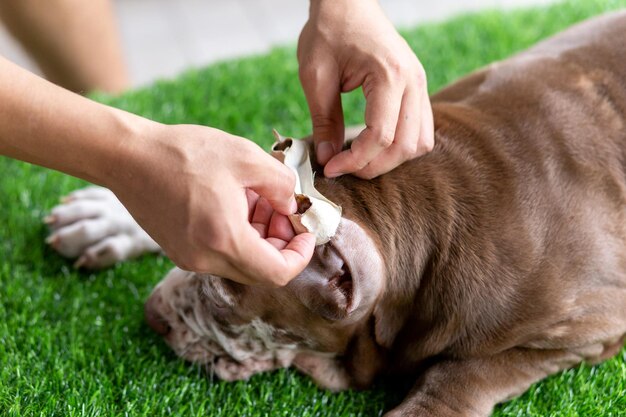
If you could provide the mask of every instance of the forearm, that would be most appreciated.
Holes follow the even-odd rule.
[[[128,159],[137,152],[139,132],[151,124],[148,120],[92,101],[63,89],[38,77],[0,57],[0,154],[53,169],[100,184],[108,185],[108,179],[119,167],[118,162]]]

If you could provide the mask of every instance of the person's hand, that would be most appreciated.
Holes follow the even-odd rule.
[[[212,128],[190,125],[168,126],[153,123],[141,139],[129,144],[129,156],[113,184],[107,184],[137,221],[180,268],[187,270],[210,273],[246,284],[284,285],[304,269],[312,256],[315,243],[314,236],[308,233],[295,235],[286,215],[296,212],[296,204],[293,193],[295,178],[291,170],[273,158],[252,142]]]
[[[433,120],[423,67],[404,39],[400,36],[381,10],[376,0],[311,0],[310,16],[300,36],[298,46],[299,74],[312,117],[313,134],[318,162],[325,166],[324,173],[328,178],[348,173],[369,179],[390,171],[405,161],[429,152],[434,144]],[[341,151],[344,139],[344,121],[340,93],[355,90],[361,85],[366,99],[365,121],[366,127],[353,142],[349,150]]]

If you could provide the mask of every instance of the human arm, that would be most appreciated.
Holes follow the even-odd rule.
[[[312,255],[314,239],[309,233],[295,236],[286,226],[284,215],[294,212],[293,187],[295,181],[292,172],[251,142],[215,129],[189,125],[167,126],[94,102],[62,89],[0,58],[0,154],[61,171],[110,188],[139,223],[175,263],[185,269],[210,273],[245,283],[285,284],[305,267]],[[258,205],[267,200],[273,209],[271,216],[262,216],[267,225],[264,229],[250,223]]]
[[[363,178],[372,178],[389,171],[405,161],[430,151],[434,143],[432,112],[427,92],[425,72],[421,64],[408,45],[385,16],[376,0],[311,0],[309,20],[304,27],[298,43],[298,58],[300,66],[300,77],[310,110],[318,162],[325,166],[324,173],[331,178],[348,172]],[[366,100],[365,121],[366,127],[353,142],[349,150],[341,151],[343,144],[344,121],[340,94],[362,86]]]

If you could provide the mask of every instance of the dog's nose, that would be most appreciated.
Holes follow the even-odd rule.
[[[170,332],[171,328],[168,322],[159,311],[158,307],[162,300],[161,298],[160,291],[157,289],[149,298],[146,302],[144,306],[144,310],[145,318],[149,326],[158,334],[162,336],[166,336]]]

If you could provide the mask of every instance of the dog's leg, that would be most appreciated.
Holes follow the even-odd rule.
[[[347,371],[339,360],[334,357],[329,357],[314,353],[310,353],[300,352],[294,359],[293,364],[299,371],[311,377],[318,386],[335,392],[345,390],[351,387],[351,379]]]
[[[348,350],[341,359],[333,356],[325,356],[318,353],[301,352],[296,355],[293,364],[297,369],[311,377],[319,386],[332,391],[340,391],[352,388],[360,389],[369,387],[378,373],[384,368],[384,363],[373,339],[367,331],[357,332],[356,337],[352,340]]]
[[[546,351],[525,349],[512,349],[490,357],[458,360],[446,360],[436,363],[425,371],[404,401],[397,407],[384,416],[388,417],[411,416],[453,417],[488,417],[495,405],[519,395],[526,391],[531,384],[559,371],[576,365],[584,359],[583,355],[561,350]]]
[[[53,208],[50,214],[43,220],[50,226],[51,234],[46,240],[51,246],[62,255],[69,258],[78,258],[74,266],[93,269],[106,267],[118,262],[137,257],[146,252],[157,252],[161,249],[136,222],[111,191],[101,187],[88,187],[72,193],[63,199],[61,204]]]

